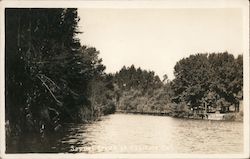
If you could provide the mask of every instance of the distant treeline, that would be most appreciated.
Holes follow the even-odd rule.
[[[229,107],[233,105],[238,112],[239,110],[239,101],[243,99],[243,56],[239,55],[236,59],[232,54],[226,52],[222,53],[200,54],[192,55],[177,62],[174,68],[174,73],[175,77],[171,82],[165,74],[162,82],[160,79],[153,71],[146,71],[139,68],[136,69],[133,65],[130,67],[124,67],[114,75],[114,83],[118,88],[117,99],[117,110],[124,112],[149,113],[168,114],[172,116],[177,116],[181,117],[189,115],[193,115],[194,112],[203,113],[206,105],[208,113],[217,111],[226,113],[229,112]]]
[[[63,124],[67,122],[87,122],[96,119],[102,115],[113,113],[116,111],[129,112],[147,112],[166,113],[173,116],[182,116],[197,108],[205,103],[212,109],[218,109],[226,111],[230,105],[237,105],[239,101],[243,99],[243,56],[239,55],[236,59],[232,54],[226,53],[196,54],[180,60],[174,67],[174,73],[175,77],[172,81],[165,75],[162,81],[153,71],[147,71],[133,66],[123,68],[114,74],[109,74],[105,73],[105,67],[102,63],[102,59],[98,56],[99,52],[94,47],[82,46],[77,38],[79,18],[77,14],[77,9],[5,9],[6,20],[5,71],[6,90],[5,94],[6,100],[6,130],[7,140],[11,140],[13,136],[18,136],[25,133],[35,133],[44,136],[48,132],[59,131]]]
[[[118,72],[114,76],[114,84],[116,89],[117,101],[116,107],[118,111],[125,112],[151,113],[156,112],[170,112],[171,97],[173,93],[171,90],[169,81],[166,74],[164,77],[164,79],[162,82],[160,79],[153,71],[147,71],[140,68],[135,68],[133,64],[132,66],[128,67],[124,67]]]

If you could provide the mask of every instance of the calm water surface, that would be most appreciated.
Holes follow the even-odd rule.
[[[97,121],[90,124],[69,124],[65,126],[65,134],[58,142],[56,146],[58,151],[65,152],[106,153],[207,153],[242,153],[243,149],[243,123],[239,122],[213,121],[179,119],[163,116],[136,115],[130,114],[114,114],[108,116],[102,117],[100,121]]]

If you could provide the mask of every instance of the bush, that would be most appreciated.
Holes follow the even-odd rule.
[[[226,114],[223,116],[223,120],[232,121],[236,119],[236,118],[235,114]]]

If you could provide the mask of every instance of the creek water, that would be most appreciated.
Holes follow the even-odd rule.
[[[53,140],[53,144],[44,152],[66,152],[75,153],[79,152],[86,153],[200,153],[209,154],[234,153],[242,153],[243,149],[243,122],[214,121],[204,120],[179,119],[165,116],[158,116],[131,114],[118,114],[118,113],[102,117],[99,121],[97,121],[87,124],[68,124],[64,125],[64,130],[60,138]],[[26,151],[39,152],[39,147],[35,148],[36,142],[31,143],[29,142],[30,149]],[[21,144],[25,147],[25,141]],[[43,152],[40,148],[40,152]]]

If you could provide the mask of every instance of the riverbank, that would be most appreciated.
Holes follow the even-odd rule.
[[[174,115],[170,112],[148,112],[130,111],[125,111],[119,110],[115,112],[117,113],[126,114],[136,114],[145,115],[162,116],[168,116],[176,118],[196,119],[201,120],[217,120],[232,121],[236,121],[243,122],[243,112],[231,113],[217,114],[215,113],[209,113],[205,115],[190,115],[178,116]]]
[[[114,113],[130,114],[135,114],[148,115],[163,116],[171,116],[171,112],[146,112],[132,111],[128,111],[118,110]]]
[[[220,114],[222,113],[218,114],[220,113],[216,114],[218,113],[210,113],[203,115],[203,114],[199,116],[195,116],[183,117],[186,118],[196,119],[211,120],[217,120],[232,121],[238,121],[242,122],[243,120],[243,114],[239,113],[226,113]]]

